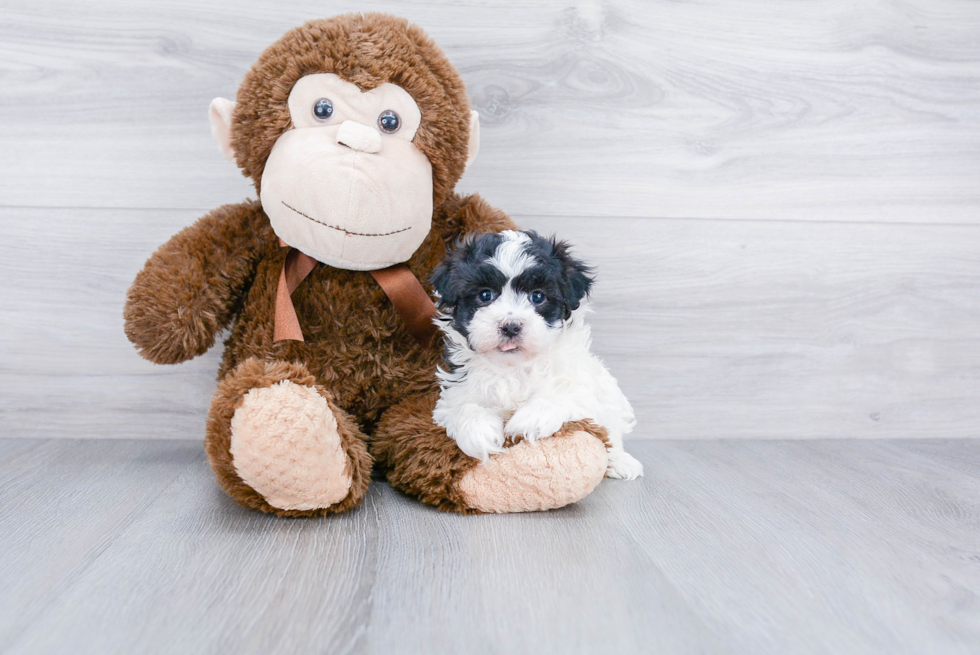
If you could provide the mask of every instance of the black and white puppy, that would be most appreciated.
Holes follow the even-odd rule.
[[[567,243],[528,232],[507,231],[467,237],[434,271],[430,280],[437,294],[440,315],[437,320],[446,340],[446,367],[438,370],[441,393],[432,417],[468,455],[485,460],[491,454],[501,452],[507,436],[523,435],[530,442],[553,435],[565,422],[588,418],[607,429],[610,443],[607,477],[632,479],[642,475],[642,464],[624,451],[622,437],[635,426],[634,412],[612,375],[592,351],[590,329],[583,318],[589,310],[587,300],[593,281],[590,268],[570,254]]]

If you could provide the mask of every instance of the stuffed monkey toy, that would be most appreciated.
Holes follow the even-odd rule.
[[[173,237],[151,256],[129,290],[124,313],[126,334],[144,358],[159,364],[175,364],[205,353],[222,330],[230,327],[207,422],[205,448],[219,485],[240,505],[282,516],[317,516],[349,510],[362,502],[376,461],[395,488],[445,510],[467,513],[543,510],[562,506],[585,497],[601,481],[607,466],[604,431],[586,420],[567,424],[555,435],[531,445],[521,442],[483,462],[466,456],[431,418],[438,393],[434,372],[441,356],[438,340],[433,340],[432,303],[423,285],[451,243],[467,232],[515,229],[510,219],[476,195],[455,195],[454,185],[478,152],[478,115],[472,112],[459,74],[427,35],[403,19],[377,14],[352,14],[311,22],[292,30],[263,52],[238,89],[237,103],[218,98],[210,106],[211,129],[220,149],[253,181],[260,200],[219,207]]]

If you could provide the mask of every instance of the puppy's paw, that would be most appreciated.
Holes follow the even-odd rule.
[[[490,455],[502,452],[505,439],[503,429],[503,420],[498,416],[488,413],[459,423],[449,436],[454,438],[460,450],[471,457],[486,461]]]
[[[559,404],[544,400],[534,400],[517,410],[508,421],[504,430],[505,434],[513,437],[521,434],[527,441],[531,442],[548,437],[559,431],[565,422],[572,419],[568,411]]]
[[[643,475],[643,464],[623,450],[619,450],[613,449],[608,452],[608,465],[606,473],[606,477],[616,479],[632,480]]]

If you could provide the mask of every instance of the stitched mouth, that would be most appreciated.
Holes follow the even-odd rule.
[[[338,226],[331,225],[310,216],[282,201],[282,203],[285,207],[315,223],[339,231],[343,232],[348,235],[370,237],[382,237],[397,234],[411,229],[411,225],[401,229],[385,233],[364,233],[354,232]]]

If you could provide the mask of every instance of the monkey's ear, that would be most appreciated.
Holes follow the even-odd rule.
[[[479,150],[480,140],[480,132],[479,115],[476,110],[471,110],[469,138],[467,156],[465,167],[467,168],[475,159]]]
[[[212,137],[216,142],[221,153],[228,159],[234,163],[235,155],[231,145],[231,132],[232,114],[235,106],[235,102],[221,97],[213,99],[209,107],[209,118]]]

